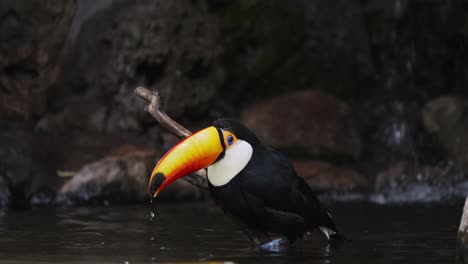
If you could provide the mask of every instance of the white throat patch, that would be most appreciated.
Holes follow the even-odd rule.
[[[237,140],[231,147],[226,149],[225,154],[223,158],[207,168],[207,176],[210,183],[214,186],[222,186],[226,184],[236,176],[239,172],[243,170],[250,160],[253,153],[253,149],[251,145],[245,141],[241,140]]]

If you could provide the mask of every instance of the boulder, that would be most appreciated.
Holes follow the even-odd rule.
[[[136,86],[144,86],[161,91],[166,110],[173,117],[205,115],[212,106],[212,102],[215,98],[217,89],[223,81],[223,69],[218,62],[223,51],[220,45],[217,18],[208,12],[206,1],[155,1],[149,0],[139,1],[121,0],[105,5],[96,1],[80,1],[83,7],[77,17],[76,25],[66,53],[66,58],[59,85],[51,94],[52,107],[57,110],[45,117],[50,123],[60,127],[79,126],[105,132],[122,131],[140,131],[150,123],[155,124],[143,110],[145,102],[132,94]],[[83,101],[87,102],[87,108],[80,107]]]
[[[455,96],[442,96],[433,99],[426,103],[422,111],[423,118],[426,129],[437,136],[439,142],[443,147],[447,154],[449,159],[455,161],[457,166],[464,170],[468,169],[468,120],[465,118],[468,113],[468,106],[467,102],[464,98]]]
[[[126,145],[115,150],[109,155],[102,159],[83,166],[72,178],[61,187],[57,199],[57,203],[63,205],[101,204],[133,202],[149,201],[148,188],[149,178],[152,170],[156,163],[156,152],[151,149],[140,148],[130,145]],[[170,199],[197,198],[202,197],[202,191],[181,180],[170,186],[161,193],[158,199]]]
[[[338,167],[328,163],[320,161],[308,160],[303,160],[299,161],[293,161],[293,165],[298,175],[304,178],[312,189],[316,191],[352,191],[365,189],[369,184],[367,179],[362,175],[353,169],[344,167]]]
[[[124,146],[103,159],[93,162],[84,166],[67,182],[60,189],[57,199],[58,204],[80,204],[107,203],[117,201],[123,202],[136,201],[141,201],[147,198],[146,187],[151,170],[151,166],[155,156],[155,151],[150,149],[139,149],[132,146]]]
[[[38,205],[49,204],[56,191],[56,183],[53,170],[49,165],[54,162],[46,154],[47,145],[42,143],[45,141],[43,137],[32,133],[27,125],[9,122],[0,122],[0,208],[5,206],[16,209],[28,207],[32,204]]]
[[[241,120],[249,127],[267,144],[274,147],[315,156],[343,156],[358,159],[361,149],[361,140],[352,119],[348,105],[334,96],[315,90],[307,90],[273,98],[253,104],[244,111]]]
[[[64,44],[75,12],[76,1],[50,1],[46,3],[39,1],[16,1],[8,0],[0,2],[0,118],[10,117],[19,118],[29,118],[34,115],[38,115],[45,111],[48,92],[57,79],[60,71],[62,53]]]

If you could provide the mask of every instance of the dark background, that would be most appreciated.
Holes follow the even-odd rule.
[[[220,117],[237,117],[250,127],[267,143],[279,149],[292,159],[297,170],[316,191],[331,199],[358,199],[379,202],[436,201],[460,197],[467,193],[468,139],[467,95],[468,91],[468,1],[400,0],[270,0],[206,0],[136,1],[124,0],[78,1],[1,0],[0,5],[0,206],[14,208],[44,205],[104,204],[149,200],[146,191],[149,174],[157,159],[178,140],[162,128],[144,111],[145,101],[133,94],[134,87],[143,86],[161,91],[167,111],[172,117],[191,130],[201,129]],[[203,199],[206,194],[180,181],[162,195],[162,199]]]

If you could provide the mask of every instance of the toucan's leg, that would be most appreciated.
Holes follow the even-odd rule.
[[[244,233],[249,237],[253,246],[259,246],[263,244],[267,243],[272,240],[271,239],[269,235],[267,233],[256,230],[249,227],[245,224],[239,219],[235,218],[238,224],[241,228]]]
[[[257,247],[263,250],[273,251],[277,252],[280,251],[282,246],[289,241],[287,237],[284,236],[276,239],[271,239],[268,233],[259,231],[249,227],[243,223],[240,219],[234,217],[239,225],[243,231],[249,238],[251,240],[252,246]]]

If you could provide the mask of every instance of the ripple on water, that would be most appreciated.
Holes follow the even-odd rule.
[[[345,263],[349,264],[368,263],[451,263],[455,252],[455,238],[462,204],[407,205],[383,206],[366,203],[344,203],[330,206],[339,227],[350,240],[342,247],[330,246],[318,232],[313,232],[307,240],[298,242],[292,247],[276,251],[261,250],[251,247],[248,240],[235,224],[219,210],[214,210],[205,204],[172,205],[158,204],[158,215],[149,220],[150,210],[144,206],[134,206],[110,208],[82,208],[53,210],[45,209],[21,212],[13,212],[0,218],[0,263],[26,262],[31,263],[121,263],[127,262],[136,263],[193,262],[203,261],[208,262],[225,261],[257,263]]]

